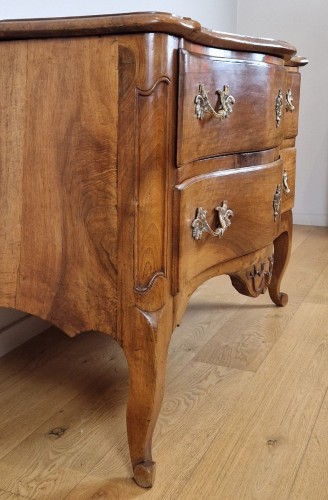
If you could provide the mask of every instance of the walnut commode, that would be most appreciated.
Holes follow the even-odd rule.
[[[127,411],[127,432],[135,481],[146,488],[154,483],[154,464],[151,451],[152,436],[163,398],[167,351],[172,331],[179,322],[191,294],[205,279],[227,273],[238,292],[255,297],[268,290],[275,305],[286,305],[288,296],[280,291],[280,284],[290,253],[295,182],[295,138],[297,134],[300,81],[299,67],[308,61],[295,57],[295,49],[284,42],[219,33],[203,29],[196,21],[160,13],[143,13],[79,18],[33,20],[0,22],[0,199],[1,219],[0,244],[0,305],[15,308],[45,318],[70,335],[94,329],[112,336],[121,344],[128,362],[130,381]]]

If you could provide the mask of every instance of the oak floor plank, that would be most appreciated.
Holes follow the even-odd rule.
[[[328,265],[313,286],[310,291],[307,295],[304,301],[308,303],[313,303],[324,304],[328,305],[328,289],[327,285],[328,281]]]
[[[287,308],[278,308],[271,303],[268,294],[260,297],[255,300],[250,298],[239,309],[229,322],[223,325],[218,322],[210,340],[197,354],[196,360],[244,370],[248,370],[256,372],[263,361],[269,353],[272,347],[282,334],[302,302],[327,266],[328,262],[328,231],[324,228],[316,228],[311,233],[311,238],[307,238],[294,251],[291,264],[287,271],[283,287],[288,292],[290,299]]]
[[[216,434],[219,428],[223,427],[234,405],[239,399],[249,383],[254,374],[197,363],[192,363],[188,370],[182,371],[175,381],[171,382],[167,388],[167,393],[158,422],[154,439],[154,457],[161,457],[158,469],[155,489],[146,494],[151,498],[175,498],[177,484],[184,484],[198,460],[200,455],[205,452],[211,440]],[[130,478],[131,474],[128,457],[125,469],[119,463],[115,464],[116,457],[108,453],[91,472],[92,481],[90,485],[90,476],[86,477],[68,496],[69,500],[95,498],[102,492],[107,494],[109,498],[115,497],[120,499],[131,498],[137,493],[138,488]],[[106,480],[106,477],[113,477],[117,480]],[[125,476],[125,480],[118,479]]]
[[[295,225],[294,227],[293,225],[292,247],[292,254],[307,238],[311,237],[312,232],[315,231],[316,228],[312,226],[299,225]]]
[[[22,500],[26,498],[27,497],[18,496],[20,495],[15,495],[9,492],[2,490],[0,490],[0,500]]]
[[[36,377],[26,377],[30,385],[28,397],[35,401],[34,407],[25,412],[19,406],[16,421],[8,417],[0,428],[8,437],[1,447],[3,457],[0,463],[0,487],[18,494],[34,498],[61,498],[61,492],[57,489],[65,487],[65,496],[71,481],[73,486],[85,476],[94,463],[94,451],[93,440],[98,437],[104,446],[104,454],[111,443],[105,439],[105,427],[101,428],[102,433],[99,437],[95,431],[97,427],[97,419],[105,418],[109,431],[107,408],[115,408],[119,384],[124,384],[124,404],[120,402],[122,413],[118,418],[122,426],[121,435],[125,429],[125,402],[127,391],[127,371],[125,359],[118,345],[103,335],[91,334],[77,338],[74,352],[52,359],[41,367]],[[90,420],[91,444],[84,424],[89,415],[93,416]],[[11,392],[19,399],[19,395],[12,388]],[[87,453],[83,455],[83,446],[87,447]],[[9,409],[13,408],[15,402],[11,402]],[[116,438],[116,434],[111,431],[111,436]],[[22,381],[21,385],[25,390],[25,385]],[[101,408],[106,409],[103,415]],[[25,418],[28,424],[24,427]],[[23,434],[20,425],[25,429]]]
[[[119,347],[107,336],[99,334],[82,335],[69,344],[66,349],[57,356],[52,357],[39,366],[35,365],[33,369],[25,373],[19,372],[6,380],[1,389],[0,433],[6,436],[6,440],[1,443],[0,450],[0,457],[4,456],[28,436],[52,415],[58,411],[81,391],[81,387],[91,385],[98,378],[114,369],[116,357],[121,355],[121,359],[125,361]],[[94,347],[90,351],[90,343]],[[0,477],[0,488],[2,486]]]
[[[287,498],[328,386],[328,336],[327,327],[328,307],[323,305],[303,304],[299,310],[251,382],[222,432],[218,434],[199,464],[180,496],[180,499],[201,498],[235,498],[246,499],[251,498],[283,500]],[[312,338],[314,329],[317,337]]]
[[[34,369],[36,369],[47,361],[52,357],[60,355],[72,343],[72,339],[53,326],[40,335],[34,337],[27,342],[7,354],[1,358],[0,367],[0,392],[2,391],[2,387],[6,384],[8,379],[14,380],[12,376],[19,376],[19,372],[24,375]],[[58,335],[53,335],[55,330]]]
[[[322,405],[310,439],[300,467],[297,473],[293,487],[290,496],[290,500],[326,500],[328,497],[328,456],[327,452],[328,446],[328,429],[327,425],[328,417],[328,396],[327,393]]]

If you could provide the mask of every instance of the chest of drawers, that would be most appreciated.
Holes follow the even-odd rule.
[[[114,337],[121,345],[128,361],[130,381],[127,412],[127,431],[135,482],[147,488],[153,484],[154,470],[151,449],[152,436],[163,397],[167,349],[173,329],[180,320],[190,295],[205,279],[228,273],[233,286],[241,293],[255,297],[268,290],[275,305],[285,305],[288,297],[279,289],[290,251],[295,180],[295,138],[297,134],[300,80],[299,67],[307,61],[295,56],[295,48],[283,42],[209,32],[192,20],[159,13],[144,13],[80,18],[0,22],[0,206],[1,210],[0,253],[0,305],[19,309],[48,320],[72,336],[84,331],[97,330]]]

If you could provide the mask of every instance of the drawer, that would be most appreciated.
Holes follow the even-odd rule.
[[[280,151],[280,155],[283,162],[283,168],[284,178],[282,196],[282,212],[292,209],[294,205],[295,191],[295,183],[296,161],[296,150],[295,146],[290,148],[285,148]]]
[[[175,247],[177,251],[175,266],[177,271],[176,282],[176,290],[180,290],[184,283],[188,282],[204,271],[224,261],[238,257],[259,249],[271,243],[275,237],[280,217],[280,206],[277,217],[274,213],[274,202],[277,186],[281,189],[282,181],[282,159],[266,165],[226,171],[218,171],[189,179],[175,188],[175,203],[176,225],[179,230]],[[224,224],[219,225],[219,212],[215,207],[222,207],[224,201],[227,201],[227,208],[232,210],[234,215],[230,217],[230,224],[220,237],[204,232],[197,240],[197,231],[198,221],[201,216],[199,209],[207,210],[206,219],[211,229],[224,228]]]
[[[275,147],[281,142],[283,135],[283,129],[284,109],[278,127],[276,119],[276,100],[280,88],[284,94],[286,83],[287,71],[282,65],[258,61],[233,59],[222,59],[202,54],[196,54],[180,48],[178,131],[177,160],[179,166],[198,159],[225,154],[261,150]],[[204,113],[202,119],[196,117],[196,96],[200,94],[200,84],[207,91],[210,103],[217,110],[220,103],[220,97],[216,94],[217,90],[223,90],[224,86],[229,86],[230,95],[234,97],[234,104],[230,104],[232,111],[225,119],[221,120],[208,113]]]

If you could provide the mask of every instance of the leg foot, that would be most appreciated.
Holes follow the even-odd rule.
[[[288,295],[285,293],[281,292],[277,294],[270,294],[271,299],[277,306],[282,307],[286,306],[288,302]]]
[[[129,392],[127,408],[127,430],[129,447],[135,482],[141,487],[148,488],[152,486],[155,478],[155,464],[152,458],[152,437],[162,402],[164,392],[167,350],[171,332],[168,327],[171,323],[166,321],[163,313],[165,307],[155,312],[147,312],[135,307],[134,314],[135,329],[131,335],[126,335],[123,347],[127,359],[129,370]]]
[[[154,482],[155,476],[156,466],[155,462],[151,461],[145,461],[135,465],[133,470],[134,474],[134,479],[136,483],[140,486],[144,488],[148,488],[152,487]]]
[[[272,277],[268,288],[271,299],[276,305],[282,307],[286,305],[288,301],[288,295],[280,291],[280,285],[290,257],[292,236],[292,214],[290,210],[282,215],[281,223],[283,231],[276,239],[274,242],[274,261]]]

